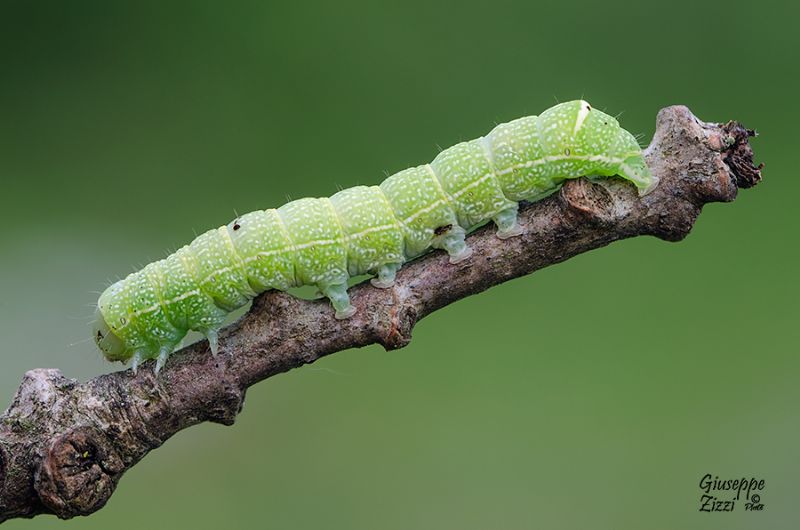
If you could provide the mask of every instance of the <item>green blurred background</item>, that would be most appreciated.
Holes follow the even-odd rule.
[[[8,529],[61,528],[489,529],[798,528],[800,513],[796,497],[800,470],[798,410],[798,234],[796,158],[798,7],[780,1],[566,2],[376,2],[344,3],[1,1],[0,6],[0,319],[0,410],[6,406],[26,369],[53,366],[80,380],[119,368],[104,362],[86,338],[93,302],[105,285],[241,213],[384,178],[386,174],[433,159],[439,148],[486,133],[494,125],[580,96],[621,118],[623,126],[649,140],[658,108],[682,102],[707,122],[737,119],[762,133],[754,142],[757,159],[767,163],[764,182],[729,205],[708,205],[688,239],[676,245],[645,237],[614,244],[455,304],[420,322],[409,347],[388,354],[376,346],[338,354],[253,387],[236,426],[204,425],[180,433],[127,474],[107,507],[91,517],[62,523],[51,517],[7,523]],[[764,512],[698,513],[703,474],[765,478]]]

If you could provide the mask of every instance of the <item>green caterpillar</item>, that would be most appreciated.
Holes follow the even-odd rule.
[[[524,117],[495,127],[487,136],[456,145],[439,153],[433,162],[395,173],[378,186],[358,186],[341,191],[329,198],[306,198],[290,202],[279,208],[248,213],[225,226],[203,233],[187,246],[108,287],[100,297],[92,335],[108,361],[133,361],[134,370],[144,359],[157,358],[156,372],[190,329],[207,335],[212,352],[217,353],[217,334],[227,315],[267,289],[285,290],[299,285],[315,285],[329,299],[339,319],[348,318],[355,312],[346,290],[348,277],[367,273],[375,276],[371,283],[378,288],[390,288],[401,265],[433,248],[446,250],[453,264],[467,259],[472,252],[465,242],[466,231],[490,219],[497,225],[497,236],[504,239],[522,233],[516,221],[519,200],[536,201],[558,190],[565,180],[586,176],[619,176],[633,183],[643,195],[658,183],[648,170],[636,139],[612,117],[591,107],[586,101],[572,101],[556,105],[537,116]]]

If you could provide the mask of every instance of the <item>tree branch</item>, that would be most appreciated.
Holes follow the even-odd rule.
[[[656,134],[646,153],[649,166],[661,183],[652,193],[640,199],[631,185],[615,178],[595,183],[582,179],[568,182],[557,195],[519,209],[524,235],[504,241],[494,237],[494,226],[483,227],[468,238],[474,252],[470,260],[451,266],[443,252],[432,253],[402,268],[393,289],[382,290],[363,284],[350,290],[357,315],[345,321],[335,320],[328,302],[302,300],[274,290],[258,297],[247,315],[225,330],[220,339],[222,354],[213,359],[204,340],[174,354],[158,379],[149,363],[135,377],[130,370],[104,375],[83,383],[65,378],[58,370],[33,370],[26,373],[9,409],[0,418],[0,521],[46,513],[66,518],[93,513],[107,503],[123,473],[178,431],[207,420],[230,426],[242,407],[246,389],[257,382],[341,350],[378,343],[391,350],[408,345],[414,325],[430,313],[457,300],[617,240],[640,235],[650,235],[674,242],[686,237],[705,202],[733,201],[739,188],[751,187],[760,180],[760,167],[754,167],[748,137],[755,135],[734,121],[724,125],[701,123],[686,107],[672,106],[659,112]]]

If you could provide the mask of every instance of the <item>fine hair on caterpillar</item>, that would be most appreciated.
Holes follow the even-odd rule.
[[[452,264],[468,260],[473,252],[464,240],[468,231],[491,220],[502,240],[523,233],[517,222],[518,202],[539,200],[558,190],[566,180],[582,177],[603,178],[617,175],[633,184],[644,195],[658,184],[648,168],[637,140],[612,117],[581,100],[560,103],[536,116],[529,116],[498,125],[485,136],[444,149],[431,162],[392,174],[378,185],[344,188],[328,198],[304,198],[291,201],[276,209],[260,210],[238,216],[227,225],[205,232],[174,253],[112,284],[100,296],[92,335],[108,361],[132,362],[135,369],[144,359],[155,358],[157,372],[190,329],[206,335],[213,353],[217,354],[217,334],[229,313],[243,306],[260,293],[270,289],[286,290],[303,285],[315,286],[330,302],[337,318],[344,319],[369,308],[352,306],[347,291],[348,279],[368,273],[375,288],[391,288],[397,271],[407,262],[435,248],[446,251]]]

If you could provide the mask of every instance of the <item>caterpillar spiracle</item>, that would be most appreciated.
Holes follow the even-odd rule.
[[[150,264],[108,287],[99,298],[93,333],[97,345],[109,361],[133,362],[134,370],[144,359],[157,359],[156,372],[190,329],[206,335],[213,353],[217,352],[217,333],[228,314],[266,290],[314,284],[331,302],[337,319],[349,318],[356,311],[346,291],[349,277],[371,273],[374,287],[389,288],[402,264],[432,249],[444,249],[455,264],[472,255],[464,236],[472,228],[491,219],[497,226],[497,237],[504,239],[521,234],[517,221],[518,201],[536,201],[558,190],[565,180],[583,176],[606,177],[617,175],[633,183],[643,195],[656,186],[635,137],[619,125],[616,119],[581,100],[561,103],[536,116],[524,117],[499,125],[484,137],[461,143],[440,152],[432,162],[398,172],[376,186],[357,186],[340,191],[329,198],[302,198],[277,208],[251,212],[219,228],[210,230],[165,259]]]

